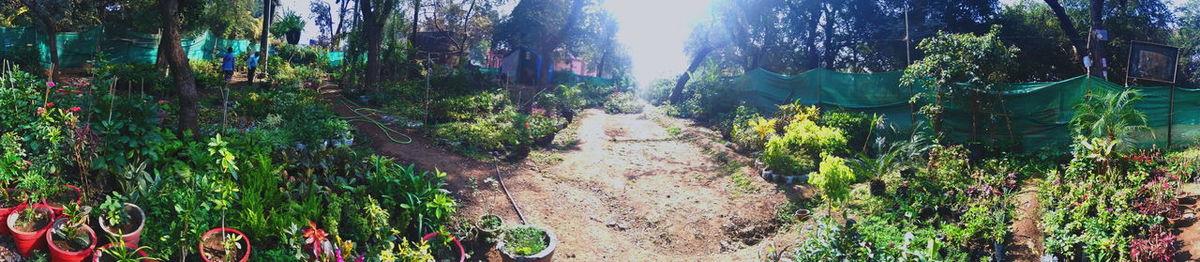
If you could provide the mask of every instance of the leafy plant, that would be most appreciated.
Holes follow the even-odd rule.
[[[110,237],[109,240],[110,246],[100,249],[101,252],[108,258],[116,262],[130,262],[153,261],[161,261],[160,259],[141,255],[143,252],[151,249],[148,247],[140,247],[132,248],[127,245],[123,238],[115,237]]]
[[[1090,93],[1086,95],[1084,100],[1075,106],[1075,114],[1070,123],[1075,133],[1086,138],[1103,138],[1109,140],[1122,142],[1122,148],[1132,141],[1134,131],[1143,130],[1148,130],[1146,115],[1135,108],[1135,103],[1141,100],[1141,95],[1135,88],[1122,91],[1100,94]]]
[[[828,204],[831,208],[836,204],[846,200],[850,190],[849,185],[855,181],[855,175],[851,168],[846,165],[844,159],[827,154],[822,154],[822,159],[819,168],[819,172],[815,172],[810,174],[807,182],[821,189]]]
[[[291,31],[295,30],[299,30],[303,29],[306,23],[303,19],[294,12],[288,10],[281,19],[273,24],[269,30],[271,34],[277,37],[281,37]]]
[[[87,233],[80,228],[87,226],[87,220],[92,208],[85,206],[80,206],[74,203],[70,203],[64,206],[63,215],[65,218],[58,220],[62,221],[54,224],[53,234],[58,239],[62,239],[68,241],[77,246],[84,247],[89,246],[93,240]]]
[[[643,108],[635,94],[627,92],[617,92],[608,96],[608,99],[605,103],[606,112],[613,114],[636,114],[642,112]]]
[[[131,220],[130,212],[126,212],[124,204],[125,198],[118,192],[114,191],[109,195],[105,197],[105,201],[99,205],[100,217],[109,225],[114,227],[114,229],[120,230],[117,225],[123,225]],[[119,234],[129,232],[116,232]]]
[[[369,159],[371,168],[367,176],[368,188],[373,192],[388,192],[379,195],[384,206],[391,207],[390,214],[397,214],[392,218],[397,225],[409,225],[417,234],[442,231],[456,208],[456,204],[444,187],[446,174],[439,171],[418,171],[414,165],[402,166],[385,157],[373,156]]]
[[[777,172],[785,174],[803,174],[811,171],[816,168],[818,158],[823,153],[836,154],[846,150],[846,138],[839,129],[820,126],[810,120],[802,120],[793,122],[784,128],[783,136],[776,136],[769,139],[761,156],[766,165]]]
[[[525,226],[518,226],[510,228],[504,232],[504,248],[513,254],[521,256],[527,256],[539,253],[548,247],[546,232],[535,227]]]
[[[978,91],[995,91],[1002,87],[1002,83],[1010,79],[1009,72],[1015,67],[1018,48],[1004,43],[1000,38],[1000,25],[995,25],[987,34],[975,35],[967,33],[952,33],[940,32],[935,36],[921,41],[916,48],[927,54],[925,58],[916,61],[906,69],[901,79],[901,84],[907,86],[922,86],[929,87],[928,91],[915,94],[911,101],[913,104],[922,103],[920,113],[929,114],[931,118],[930,124],[935,132],[942,133],[942,115],[948,106],[947,102],[963,101],[973,107],[987,106],[976,103],[986,94]],[[966,95],[973,95],[976,99],[960,99]]]
[[[1160,225],[1153,225],[1143,238],[1138,238],[1131,241],[1130,254],[1130,258],[1134,261],[1171,261],[1179,248],[1176,243],[1179,237]]]

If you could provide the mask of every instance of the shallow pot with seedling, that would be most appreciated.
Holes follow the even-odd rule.
[[[209,262],[230,262],[235,261],[240,262],[244,262],[248,261],[251,250],[251,246],[249,241],[243,233],[237,230],[228,228],[215,228],[207,232],[203,235],[199,244],[200,254],[204,261]]]
[[[138,206],[131,203],[123,203],[124,197],[118,193],[114,192],[111,196],[106,196],[106,200],[99,207],[99,225],[103,232],[108,236],[121,238],[128,246],[138,246],[145,223],[145,212]]]
[[[525,225],[521,225],[505,229],[498,245],[498,247],[505,262],[551,262],[553,254],[556,248],[558,241],[555,235],[549,229],[539,226]]]
[[[97,242],[97,238],[95,233],[91,228],[87,226],[86,219],[89,211],[87,207],[81,208],[73,204],[69,204],[65,209],[64,213],[65,217],[59,218],[55,221],[48,234],[45,234],[50,250],[50,257],[52,262],[78,262],[82,261],[92,254]]]

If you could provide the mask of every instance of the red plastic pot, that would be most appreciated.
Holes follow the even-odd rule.
[[[74,202],[78,205],[82,204],[83,195],[83,191],[79,188],[75,186],[71,185],[63,185],[63,187],[67,187],[68,189],[73,190],[77,193],[77,197]],[[56,206],[51,204],[48,200],[44,199],[42,204],[44,204],[53,210],[55,215],[61,215],[64,209],[63,206]]]
[[[461,243],[456,237],[452,236],[445,236],[450,238],[450,239],[454,244],[457,248],[459,254],[460,262],[465,262],[466,255],[464,247]],[[424,236],[421,240],[428,241],[435,237],[439,235],[439,233],[431,233]]]
[[[131,212],[131,217],[136,217],[141,221],[138,226],[137,229],[132,232],[123,235],[119,235],[112,230],[105,219],[100,219],[99,223],[102,230],[104,232],[109,236],[122,238],[128,247],[139,247],[140,237],[144,228],[146,215],[143,210],[137,205],[129,203],[125,203],[124,205],[126,212]]]
[[[100,262],[102,257],[108,256],[103,252],[103,250],[114,247],[114,243],[110,243],[103,246],[99,248],[96,248],[93,252],[93,256],[92,262]],[[138,255],[141,257],[148,257],[148,256],[144,249],[142,250],[138,250]],[[155,260],[143,259],[142,262],[151,262]],[[130,246],[126,248],[131,248]]]
[[[15,211],[8,216],[6,225],[10,227],[18,253],[25,257],[29,257],[31,251],[38,249],[44,249],[46,246],[44,236],[50,227],[49,223],[44,227],[33,232],[26,232],[18,229],[14,226],[22,211]],[[49,220],[53,221],[54,217],[53,211],[48,207],[43,204],[32,207],[49,216]]]
[[[92,254],[95,248],[97,240],[96,232],[88,226],[84,225],[80,227],[88,234],[91,239],[91,244],[84,250],[72,252],[64,250],[57,246],[53,241],[53,232],[45,234],[45,240],[50,250],[50,254],[51,262],[79,262],[83,261]],[[50,228],[53,230],[58,224],[66,222],[66,219],[59,218]]]
[[[207,262],[212,262],[203,254],[204,250],[204,240],[208,239],[211,235],[219,233],[230,233],[241,236],[242,241],[245,249],[242,257],[237,261],[244,262],[248,261],[251,251],[251,246],[248,237],[243,233],[235,229],[227,228],[215,228],[208,231],[202,235],[200,242],[198,246],[198,250],[202,259]]]
[[[0,236],[10,234],[11,230],[5,221],[7,221],[7,218],[11,213],[26,207],[26,203],[27,202],[23,201],[15,206],[9,207],[4,207],[0,206]],[[16,190],[8,189],[10,194]]]

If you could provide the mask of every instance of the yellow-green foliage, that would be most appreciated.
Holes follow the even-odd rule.
[[[797,122],[807,120],[816,121],[820,115],[820,110],[815,106],[805,106],[797,101],[790,104],[780,106],[778,111],[776,113],[781,121],[777,124],[785,125],[789,125],[793,122]]]
[[[745,149],[753,151],[762,149],[766,141],[770,138],[776,136],[776,128],[778,121],[777,119],[769,119],[761,117],[757,117],[746,122],[747,123],[734,125],[731,135],[735,143]]]
[[[808,180],[809,183],[818,187],[824,192],[827,201],[831,203],[838,202],[845,200],[849,194],[849,185],[856,179],[852,169],[846,165],[844,159],[828,154],[822,154],[822,160],[820,164],[819,171],[811,173]]]
[[[847,140],[841,131],[835,128],[820,126],[808,119],[794,122],[785,127],[783,136],[774,136],[769,139],[762,154],[763,159],[770,168],[788,175],[801,174],[812,171],[815,167],[816,159],[823,153],[831,153],[840,151],[845,149]]]

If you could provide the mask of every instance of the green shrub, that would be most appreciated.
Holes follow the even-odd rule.
[[[808,179],[808,183],[814,185],[822,191],[826,200],[830,206],[846,200],[849,195],[850,188],[850,184],[855,181],[855,175],[851,169],[846,165],[844,159],[827,154],[823,154],[819,167],[819,171],[811,173]]]
[[[766,165],[777,172],[790,175],[805,174],[815,169],[818,157],[823,153],[839,153],[844,151],[846,146],[846,139],[840,130],[834,128],[819,126],[811,120],[804,120],[793,122],[784,128],[784,135],[769,138],[761,155]]]
[[[379,192],[380,203],[392,214],[391,224],[398,225],[408,225],[410,232],[415,233],[419,236],[433,232],[443,232],[457,206],[449,191],[443,188],[446,184],[445,180],[446,174],[439,171],[418,171],[414,165],[403,166],[395,163],[389,159],[377,156],[372,156],[369,161],[371,167],[366,175],[369,192]]]
[[[605,103],[606,112],[613,114],[632,114],[641,113],[643,109],[636,96],[633,93],[620,92],[609,95],[608,99]]]

